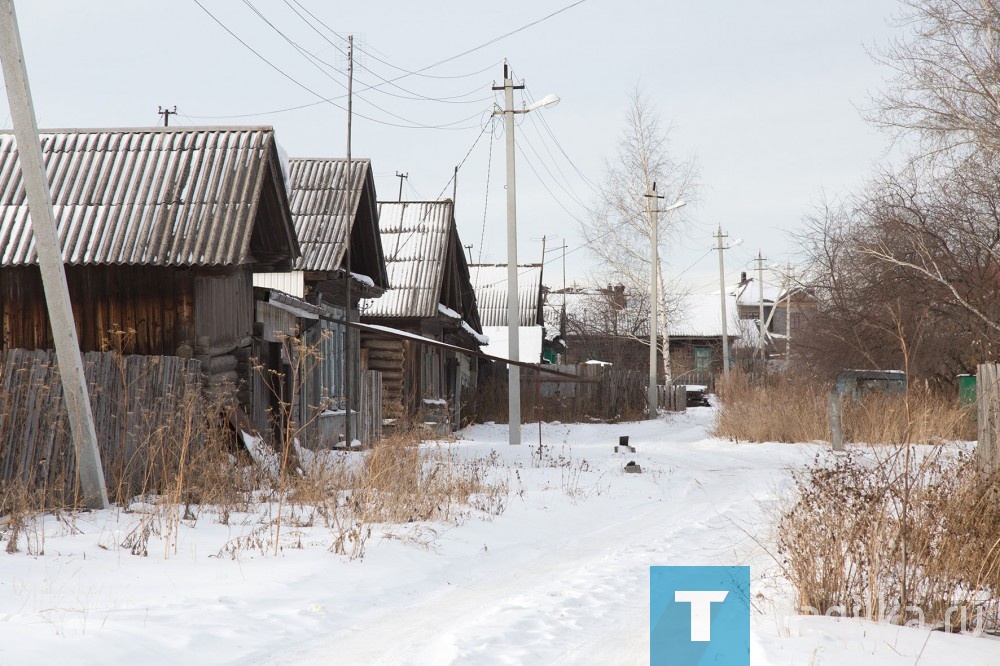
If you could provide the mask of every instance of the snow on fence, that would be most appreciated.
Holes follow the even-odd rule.
[[[200,362],[176,357],[126,356],[113,353],[85,353],[83,358],[102,461],[109,489],[120,495],[156,487],[164,468],[179,463],[181,445],[171,436],[193,413],[192,406],[199,403],[201,384]],[[29,487],[71,496],[75,491],[76,463],[54,352],[11,349],[0,352],[0,483],[22,482]],[[153,457],[172,459],[167,464]]]
[[[977,400],[978,432],[977,457],[981,467],[987,472],[1000,470],[1000,445],[997,440],[1000,435],[1000,365],[994,364],[979,364],[977,370],[976,380]]]

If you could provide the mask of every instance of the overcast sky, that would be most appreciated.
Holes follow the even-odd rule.
[[[524,116],[515,132],[520,262],[540,261],[542,235],[548,236],[550,249],[566,243],[568,279],[585,282],[594,265],[577,231],[594,196],[588,180],[599,183],[624,127],[624,114],[631,92],[640,88],[670,129],[671,146],[678,160],[694,156],[700,163],[701,201],[685,210],[690,219],[686,238],[670,238],[664,262],[668,273],[702,293],[718,288],[713,234],[717,226],[744,243],[727,254],[727,271],[735,278],[761,249],[770,264],[794,261],[795,248],[788,236],[823,195],[833,197],[859,185],[884,154],[889,139],[866,124],[858,113],[888,74],[867,53],[895,35],[891,20],[899,7],[895,0],[652,2],[585,0],[481,2],[323,2],[311,0],[175,0],[171,2],[15,0],[35,107],[41,127],[128,127],[158,124],[157,106],[178,106],[171,125],[273,124],[280,143],[292,157],[344,156],[346,147],[346,36],[357,36],[352,155],[372,159],[379,199],[396,200],[403,171],[403,199],[450,197],[453,168],[460,163],[456,209],[459,231],[475,260],[506,262],[504,136],[489,130],[494,82],[500,82],[505,57],[533,100],[555,92],[562,103]],[[561,249],[548,254],[545,283],[561,287]],[[5,96],[0,107],[3,128],[12,126]]]

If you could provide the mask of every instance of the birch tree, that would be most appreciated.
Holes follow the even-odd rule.
[[[670,151],[669,128],[664,128],[657,111],[639,89],[628,100],[624,127],[614,159],[605,160],[605,179],[598,189],[597,200],[581,230],[586,243],[601,267],[596,276],[601,283],[622,284],[629,293],[650,293],[652,230],[646,194],[656,185],[656,192],[665,197],[657,200],[661,209],[682,198],[690,205],[697,197],[697,165],[694,159],[678,159]],[[668,313],[673,309],[662,267],[664,251],[682,228],[690,207],[658,215],[658,239],[660,263],[656,268],[660,341],[664,376],[669,383],[671,377],[668,337],[669,325]]]

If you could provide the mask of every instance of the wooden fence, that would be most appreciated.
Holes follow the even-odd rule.
[[[110,495],[120,497],[156,487],[170,468],[179,464],[181,446],[190,442],[176,441],[175,432],[199,433],[201,385],[200,362],[176,357],[132,356],[93,352],[83,357],[100,451]],[[54,352],[11,349],[0,352],[0,483],[21,482],[32,488],[64,493],[67,499],[76,492],[76,462]]]
[[[977,368],[976,382],[977,400],[978,433],[977,458],[980,466],[987,472],[1000,470],[1000,414],[1000,365],[994,364],[980,364]]]
[[[382,373],[374,370],[369,370],[362,373],[361,378],[361,386],[358,413],[358,439],[366,446],[371,446],[375,444],[381,439],[382,423]]]
[[[658,407],[667,411],[674,412],[681,412],[686,411],[687,405],[687,392],[686,385],[683,384],[679,385],[658,385],[657,389],[658,399]]]

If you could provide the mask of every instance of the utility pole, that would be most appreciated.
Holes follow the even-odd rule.
[[[0,0],[0,58],[14,130],[20,166],[29,209],[49,319],[53,334],[62,385],[74,447],[83,503],[90,509],[107,509],[109,504],[104,475],[72,309],[41,146],[30,90],[13,0]]]
[[[790,358],[791,330],[791,293],[794,282],[794,268],[789,261],[787,268],[786,304],[786,344],[785,357],[786,363]]]
[[[408,172],[404,173],[396,170],[395,174],[400,180],[399,189],[398,202],[402,202],[402,197],[403,183],[404,179],[408,179]]]
[[[764,317],[764,296],[763,271],[765,258],[762,256],[762,252],[759,249],[758,256],[755,260],[758,265],[757,269],[758,273],[759,291],[759,329],[758,352],[762,361],[766,361],[765,344],[765,335],[766,325]]]
[[[508,307],[508,358],[513,361],[519,361],[519,310],[518,295],[516,217],[514,113],[524,114],[539,108],[556,104],[560,99],[554,95],[548,95],[530,106],[515,111],[513,103],[513,91],[523,89],[524,84],[515,85],[510,75],[508,63],[505,59],[503,71],[503,86],[492,85],[494,91],[504,90],[504,109],[494,110],[494,115],[503,114],[505,122],[506,147],[507,209],[508,289],[507,301]],[[512,363],[508,365],[509,396],[509,444],[514,445],[521,443],[520,428],[520,368]]]
[[[516,218],[514,112],[513,91],[523,89],[523,84],[515,85],[509,75],[509,67],[505,60],[503,71],[503,86],[493,86],[493,90],[504,90],[504,107],[503,111],[506,138],[507,227],[508,291],[507,297],[508,313],[508,358],[513,361],[519,361],[519,305],[517,269],[517,249]],[[516,445],[521,443],[520,382],[520,367],[510,362],[508,368],[509,393],[508,397],[509,435],[509,444]]]
[[[347,133],[346,152],[347,190],[345,200],[345,281],[346,287],[345,320],[349,323],[351,319],[352,282],[351,257],[351,234],[353,226],[351,218],[353,214],[353,177],[351,153],[352,139],[352,98],[353,76],[353,35],[348,35]],[[352,448],[353,436],[352,420],[353,374],[353,338],[351,326],[346,326],[345,331],[345,400],[346,404],[345,437],[348,450]]]
[[[649,382],[647,394],[647,400],[648,418],[657,419],[658,396],[657,343],[658,297],[657,289],[658,243],[658,217],[659,199],[663,199],[665,195],[657,195],[656,190],[656,184],[654,181],[651,192],[645,194],[650,221],[651,265],[649,337],[650,341],[649,362]]]
[[[730,366],[730,356],[728,334],[727,303],[726,304],[727,296],[725,282],[724,255],[724,250],[728,249],[723,243],[724,239],[728,237],[728,234],[723,234],[720,225],[715,236],[717,243],[716,248],[718,252],[719,258],[720,299],[721,311],[722,333],[723,374],[724,378],[728,378]]]
[[[177,115],[177,109],[176,104],[172,110],[162,107],[158,107],[158,115],[163,116],[164,123],[164,127],[167,127],[169,124],[169,115]]]

